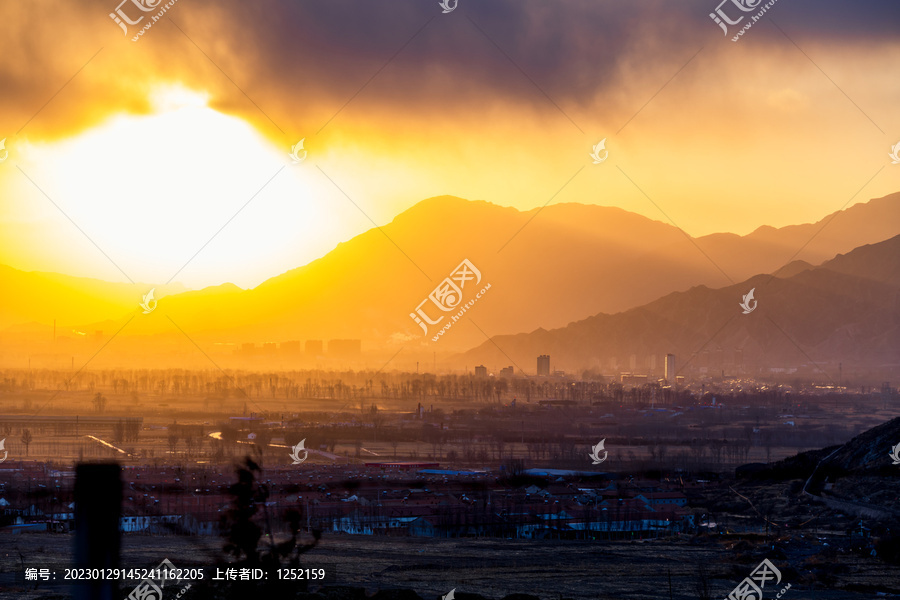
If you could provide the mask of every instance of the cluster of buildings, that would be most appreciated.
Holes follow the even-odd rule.
[[[334,339],[327,342],[327,347],[323,340],[306,340],[302,346],[300,341],[287,341],[279,343],[269,342],[260,344],[250,343],[242,343],[236,354],[242,357],[282,356],[294,358],[304,356],[311,358],[323,357],[336,358],[358,357],[361,353],[361,339]]]
[[[276,518],[289,509],[300,511],[307,527],[344,534],[435,537],[578,538],[631,538],[666,535],[696,529],[686,494],[674,484],[657,481],[617,480],[614,476],[570,471],[525,471],[516,475],[516,484],[502,471],[469,471],[441,470],[436,464],[372,463],[365,466],[323,466],[265,471],[262,476],[270,492],[265,509]],[[233,471],[219,468],[175,470],[171,467],[141,467],[123,467],[123,503],[119,529],[126,534],[166,534],[217,535],[232,501],[227,489],[236,481]],[[74,526],[73,471],[57,471],[42,463],[22,462],[0,465],[5,484],[0,485],[0,531],[68,531]],[[37,502],[32,491],[43,488],[47,491]]]
[[[617,360],[613,357],[611,365],[615,370],[619,371],[622,383],[631,383],[636,384],[649,383],[657,380],[653,375],[656,365],[656,356],[650,356],[647,374],[637,374],[637,355],[631,355],[629,364],[631,369],[627,372],[620,370]],[[664,363],[664,382],[669,385],[676,385],[684,382],[684,377],[676,374],[676,356],[670,353],[665,356]],[[536,373],[538,377],[564,377],[566,372],[558,370],[551,371],[550,355],[539,355],[536,360]],[[483,378],[488,377],[488,368],[483,365],[477,365],[474,373],[476,378]],[[512,366],[501,368],[499,374],[500,378],[512,378],[515,372]]]
[[[587,483],[571,481],[558,477],[542,487],[536,484],[517,488],[503,486],[490,475],[483,473],[431,470],[421,470],[415,481],[429,487],[410,487],[375,490],[367,494],[364,489],[356,489],[351,496],[338,499],[345,504],[340,514],[328,519],[331,531],[353,534],[429,537],[500,537],[522,539],[563,539],[632,538],[665,535],[695,529],[694,517],[687,505],[687,497],[679,491],[662,491],[659,482],[646,482],[642,489],[629,485],[621,487],[609,481]],[[485,484],[479,491],[473,491],[473,481]],[[445,480],[434,477],[454,477]]]

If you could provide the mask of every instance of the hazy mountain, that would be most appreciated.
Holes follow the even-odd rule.
[[[118,317],[133,310],[141,299],[153,286],[146,284],[114,283],[99,280],[42,272],[27,272],[0,265],[0,288],[5,291],[0,311],[0,330],[17,324],[19,329],[50,329],[55,318],[59,325],[71,325],[77,323],[87,323],[114,315]],[[156,295],[174,294],[186,290],[181,284],[156,287]]]
[[[483,202],[444,196],[422,201],[381,228],[372,229],[340,245],[320,259],[270,279],[250,291],[227,285],[185,294],[168,295],[158,287],[159,309],[145,316],[136,305],[152,285],[109,296],[105,302],[93,302],[93,296],[71,298],[78,290],[50,290],[38,274],[26,274],[15,284],[21,301],[12,311],[4,307],[1,324],[32,322],[50,323],[54,317],[88,331],[116,329],[134,314],[123,335],[171,334],[173,325],[209,340],[248,342],[344,338],[364,339],[364,347],[412,346],[442,352],[470,347],[494,334],[561,326],[598,312],[616,312],[642,305],[668,293],[702,285],[719,287],[757,273],[773,272],[792,260],[818,263],[861,244],[880,241],[900,232],[900,193],[833,214],[816,224],[760,229],[748,235],[717,234],[692,240],[672,225],[616,208],[564,203],[524,212]],[[481,286],[492,285],[483,298],[436,345],[425,335],[408,314],[464,259],[468,259],[482,272]],[[30,299],[56,297],[53,307]]]
[[[815,223],[788,226],[780,228],[764,226],[743,237],[734,236],[730,234],[717,234],[698,238],[697,243],[718,265],[736,281],[746,278],[758,273],[771,273],[797,259],[816,264],[863,245],[884,241],[900,233],[900,192],[872,200],[830,214]]]
[[[647,373],[653,356],[657,356],[655,375],[662,375],[662,356],[668,353],[676,354],[676,372],[697,374],[701,368],[739,372],[741,363],[745,368],[806,366],[826,381],[838,378],[837,362],[847,369],[875,367],[896,369],[900,364],[900,235],[884,242],[865,246],[808,270],[803,270],[788,278],[758,275],[738,284],[716,289],[699,286],[684,292],[672,293],[649,304],[616,314],[600,314],[555,330],[540,329],[526,334],[498,336],[459,357],[461,362],[499,367],[513,363],[529,373],[535,372],[535,356],[550,354],[552,369],[629,369],[634,354],[637,372]],[[756,309],[745,315],[739,305],[744,295],[755,288]]]

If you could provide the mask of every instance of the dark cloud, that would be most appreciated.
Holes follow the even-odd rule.
[[[548,107],[551,100],[577,119],[600,105],[627,117],[702,47],[704,61],[728,60],[732,45],[708,16],[719,0],[638,1],[600,0],[460,0],[456,10],[444,16],[436,0],[301,0],[225,2],[218,0],[181,0],[137,45],[123,39],[108,16],[119,0],[92,0],[74,7],[43,1],[0,8],[0,32],[6,33],[12,49],[0,63],[0,77],[9,95],[0,102],[8,104],[26,96],[30,105],[54,92],[52,82],[65,80],[77,66],[72,57],[90,56],[101,45],[105,55],[80,77],[104,80],[102,69],[119,70],[121,78],[111,71],[96,91],[116,108],[116,86],[133,88],[139,69],[124,70],[116,59],[153,63],[154,71],[205,89],[217,87],[240,110],[255,111],[240,91],[246,92],[282,128],[295,131],[317,129],[354,96],[344,115],[401,108],[409,114],[450,113],[502,103]],[[839,48],[858,43],[897,43],[900,30],[900,1],[779,0],[768,14],[800,47],[823,43]],[[791,43],[769,22],[755,29],[740,44],[753,50]],[[23,76],[45,72],[46,81],[25,82]],[[199,53],[194,43],[206,53],[215,66]],[[237,91],[222,71],[241,88]]]
[[[593,1],[547,2],[543,0],[461,0],[455,12],[443,16],[436,0],[383,3],[338,0],[323,2],[245,3],[228,10],[218,2],[215,9],[239,43],[229,51],[252,53],[256,58],[254,77],[258,86],[303,89],[307,98],[314,94],[337,101],[351,96],[380,69],[384,68],[359,98],[359,102],[406,103],[446,108],[457,103],[508,101],[539,104],[547,102],[544,94],[573,111],[588,109],[597,96],[626,82],[645,78],[657,86],[702,47],[708,54],[726,53],[730,44],[709,17],[717,0],[621,2]],[[824,42],[838,46],[861,41],[897,41],[900,22],[900,3],[886,0],[859,2],[781,0],[768,13],[797,43]],[[757,46],[788,43],[777,29],[768,23],[753,32]],[[181,0],[199,12],[207,10],[213,0]]]
[[[883,42],[900,42],[900,3],[892,0],[865,0],[861,1],[839,0],[779,0],[777,14],[773,10],[772,17],[780,24],[791,25],[793,32],[805,39],[827,42],[832,41],[837,44],[859,41]]]

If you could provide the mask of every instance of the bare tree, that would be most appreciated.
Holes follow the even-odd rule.
[[[262,429],[256,433],[256,437],[255,442],[257,446],[263,454],[267,451],[273,437],[273,432],[269,429]]]
[[[377,434],[379,430],[383,425],[387,417],[381,412],[379,412],[377,405],[373,403],[370,409],[370,420],[373,426],[373,441],[377,441]]]
[[[128,441],[137,441],[140,431],[140,427],[138,421],[135,419],[129,419],[125,424],[125,436]]]
[[[228,426],[223,426],[221,433],[221,438],[225,445],[229,447],[231,454],[233,455],[235,446],[237,442],[239,436],[238,432],[234,427]]]
[[[21,440],[25,447],[25,453],[27,457],[29,448],[29,447],[33,440],[32,434],[29,429],[25,429],[22,435]]]
[[[174,454],[176,450],[177,445],[180,439],[179,433],[175,425],[172,425],[169,430],[167,441],[171,452]]]
[[[107,399],[103,395],[99,392],[95,394],[92,402],[97,412],[100,413],[104,412],[107,403]]]
[[[126,431],[125,424],[120,419],[113,427],[113,437],[114,441],[118,443],[122,443],[126,438]]]
[[[199,425],[194,428],[194,434],[196,437],[196,443],[198,454],[201,454],[204,441],[206,440],[206,435],[204,429],[202,425]]]
[[[697,572],[697,577],[695,585],[695,590],[698,600],[711,600],[712,596],[709,571],[705,562],[699,562]]]

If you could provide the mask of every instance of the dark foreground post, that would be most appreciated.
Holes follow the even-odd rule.
[[[121,513],[122,493],[121,473],[119,464],[79,464],[76,468],[76,478],[74,491],[75,507],[75,541],[74,564],[75,568],[96,569],[115,568],[119,566],[120,550],[120,540],[119,525]],[[73,586],[73,597],[77,600],[118,600],[118,582],[114,580],[100,580],[81,583]]]

